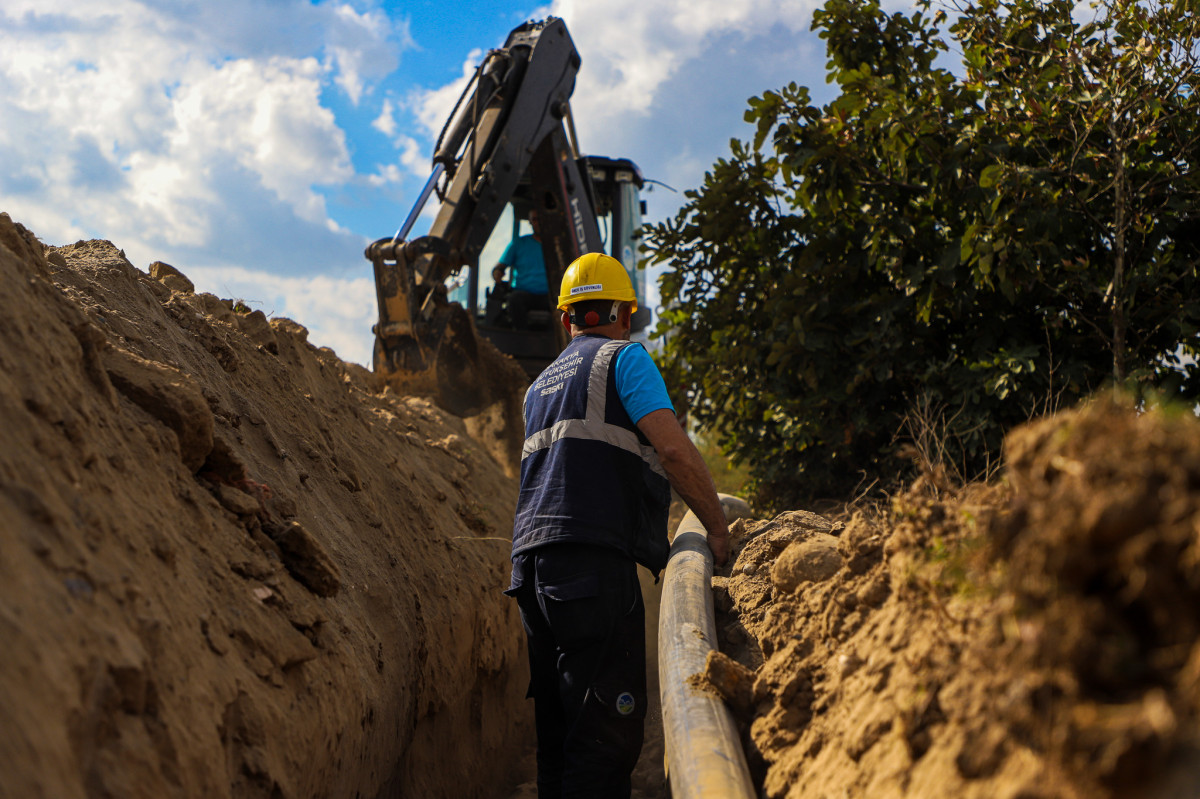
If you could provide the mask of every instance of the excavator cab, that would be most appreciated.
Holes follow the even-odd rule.
[[[496,281],[492,275],[506,249],[520,247],[522,237],[536,241],[545,238],[547,222],[539,222],[541,237],[535,231],[530,217],[538,218],[538,205],[527,182],[515,194],[483,248],[478,262],[449,280],[448,299],[461,305],[475,322],[477,332],[504,353],[514,358],[532,378],[556,357],[564,344],[557,302],[562,273],[551,254],[542,254],[542,263],[546,273],[546,293],[531,295],[513,282],[513,269],[508,270],[503,280]],[[643,210],[640,191],[644,183],[638,167],[630,160],[584,155],[579,171],[591,181],[594,216],[600,231],[603,251],[621,261],[630,275],[639,303],[633,320],[633,332],[644,330],[650,322],[650,311],[646,304],[646,274],[637,268],[637,253]]]

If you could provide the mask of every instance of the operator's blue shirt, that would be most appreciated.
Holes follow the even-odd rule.
[[[513,273],[511,283],[513,290],[528,292],[534,294],[548,294],[549,290],[541,243],[528,234],[519,237],[509,243],[499,260],[500,264],[511,268]]]

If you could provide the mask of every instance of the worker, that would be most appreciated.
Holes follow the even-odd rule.
[[[504,280],[506,271],[512,269],[511,291],[507,292],[507,306],[509,318],[514,329],[523,330],[529,328],[529,312],[532,308],[549,308],[549,290],[541,241],[540,220],[536,209],[531,209],[528,216],[532,233],[520,236],[509,243],[492,272],[493,278],[498,287]],[[496,319],[490,319],[490,323],[495,323]],[[505,296],[502,290],[498,296]]]
[[[539,798],[629,797],[630,776],[641,751],[647,702],[644,608],[635,564],[640,563],[656,575],[666,566],[669,547],[666,524],[672,486],[704,524],[715,563],[725,564],[729,546],[726,520],[707,467],[674,414],[661,374],[642,345],[628,340],[637,301],[629,276],[620,261],[599,252],[577,258],[564,273],[558,305],[571,342],[526,392],[524,411],[526,431],[514,528],[509,594],[517,599],[527,637],[535,715]]]

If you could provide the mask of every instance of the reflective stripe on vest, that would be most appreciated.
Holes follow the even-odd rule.
[[[595,356],[589,376],[586,418],[561,420],[550,427],[537,432],[525,439],[522,452],[522,460],[541,449],[548,448],[558,441],[568,438],[599,441],[621,449],[639,456],[653,472],[666,479],[667,475],[654,448],[641,442],[635,432],[622,427],[605,423],[608,378],[610,361],[627,342],[614,340],[603,344]]]

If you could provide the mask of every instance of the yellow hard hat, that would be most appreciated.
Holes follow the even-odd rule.
[[[605,299],[633,303],[633,312],[637,310],[636,294],[629,276],[621,262],[610,256],[599,252],[585,254],[574,260],[567,268],[562,280],[558,308],[565,311],[570,304],[586,300]]]

